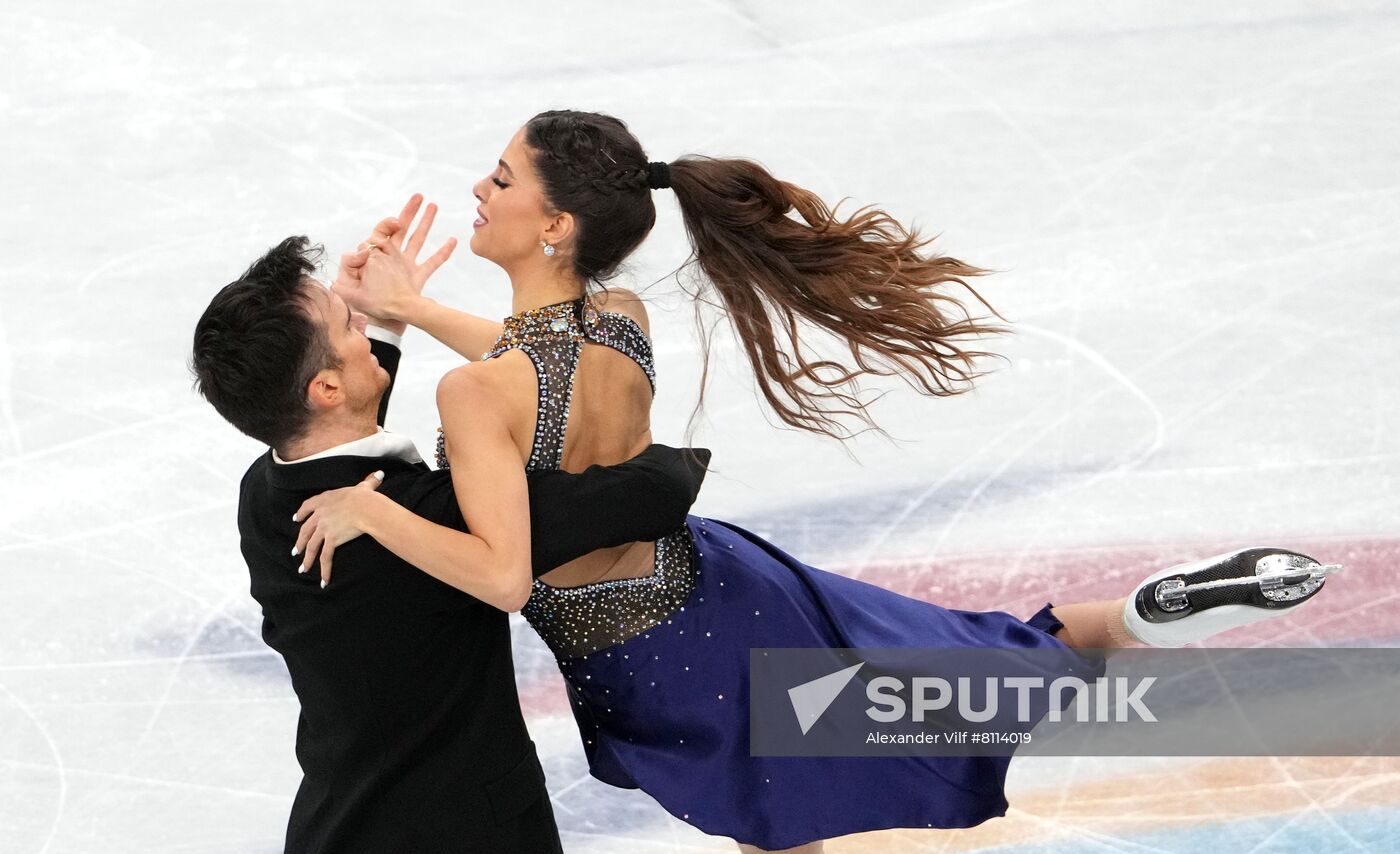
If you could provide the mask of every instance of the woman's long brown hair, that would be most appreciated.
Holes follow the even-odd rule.
[[[884,211],[865,206],[844,219],[809,190],[779,180],[752,161],[688,156],[670,164],[670,178],[694,252],[692,259],[716,291],[753,368],[760,392],[782,421],[792,427],[841,438],[851,435],[841,420],[848,415],[875,426],[854,384],[863,376],[898,376],[927,396],[951,396],[968,390],[977,376],[974,360],[996,354],[960,347],[953,339],[1007,332],[1007,327],[973,317],[947,286],[960,285],[994,316],[1005,321],[966,280],[990,272],[954,258],[925,252],[931,241],[906,228]],[[809,356],[801,341],[804,326],[816,327],[844,340],[850,350],[850,364]]]
[[[688,156],[669,164],[669,175],[693,249],[692,262],[704,273],[698,299],[707,303],[704,280],[713,286],[743,345],[764,398],[786,425],[843,439],[851,434],[841,421],[847,415],[875,428],[856,384],[862,376],[899,376],[925,395],[950,396],[967,390],[978,375],[975,359],[996,354],[962,348],[954,340],[1007,331],[1005,327],[974,318],[948,286],[960,285],[997,318],[1004,320],[965,280],[989,272],[958,260],[925,251],[930,243],[880,209],[866,207],[843,219],[810,191],[779,180],[752,161]],[[574,216],[577,232],[570,261],[583,282],[606,282],[656,222],[649,166],[641,145],[621,121],[600,113],[559,110],[537,114],[526,124],[526,140],[551,205]],[[841,338],[850,347],[850,364],[808,356],[801,339],[806,325]],[[705,333],[705,378],[709,367],[709,336]]]

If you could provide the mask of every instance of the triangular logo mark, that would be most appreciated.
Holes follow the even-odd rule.
[[[789,689],[788,693],[803,734],[806,735],[862,666],[864,661]]]

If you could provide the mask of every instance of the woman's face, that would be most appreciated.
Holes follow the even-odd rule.
[[[556,218],[556,212],[551,210],[538,177],[533,168],[528,148],[524,140],[525,129],[521,128],[510,141],[493,171],[474,186],[473,193],[480,203],[470,247],[474,254],[492,261],[509,271],[521,261],[536,255],[544,257],[540,242],[547,228]]]

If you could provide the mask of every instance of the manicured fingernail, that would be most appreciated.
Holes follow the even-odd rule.
[[[373,472],[373,476],[377,479],[382,482],[385,476],[383,470]]]
[[[301,575],[307,572],[307,568],[304,564],[299,566],[298,571]]]
[[[299,522],[299,514],[294,513],[292,517],[292,521],[297,522]]]
[[[323,579],[321,582],[321,588],[324,589],[327,587],[328,583],[329,582]]]
[[[290,554],[294,557],[299,555],[301,551],[300,547],[294,546]]]

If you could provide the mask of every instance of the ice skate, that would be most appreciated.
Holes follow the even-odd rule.
[[[1322,565],[1311,557],[1281,548],[1248,548],[1164,569],[1144,580],[1127,600],[1123,615],[1126,628],[1137,639],[1154,647],[1177,647],[1207,638],[1220,632],[1275,617],[1309,600],[1323,588],[1326,577],[1343,569],[1339,564]]]

